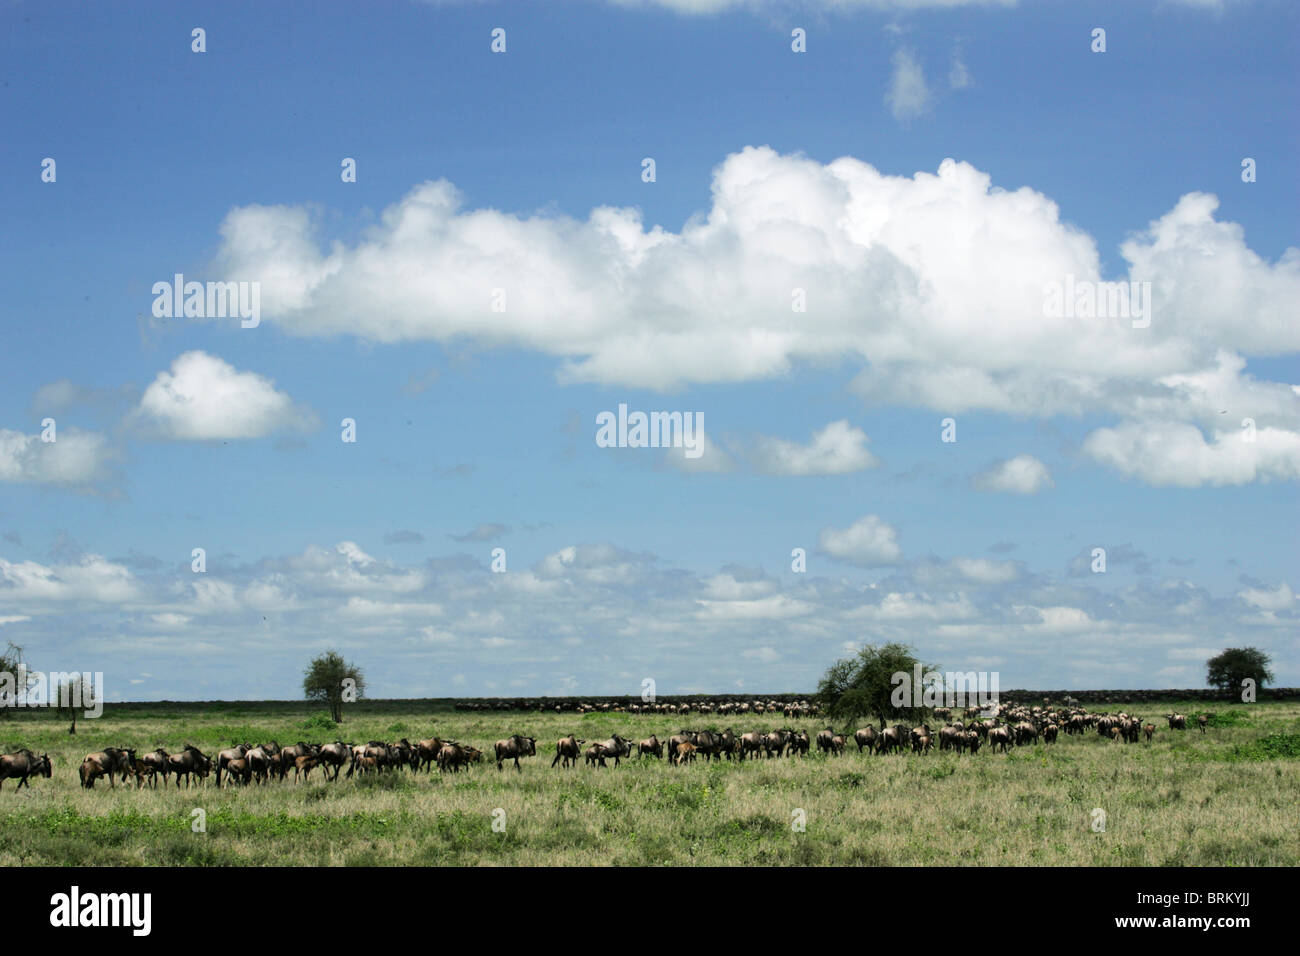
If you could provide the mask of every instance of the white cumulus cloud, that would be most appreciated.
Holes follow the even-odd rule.
[[[252,372],[241,372],[220,358],[201,351],[189,351],[177,357],[169,370],[160,372],[144,393],[135,413],[136,422],[155,437],[179,440],[253,439],[284,431],[302,431],[315,427],[317,421],[311,411],[294,403],[287,394],[276,390],[271,380]]]

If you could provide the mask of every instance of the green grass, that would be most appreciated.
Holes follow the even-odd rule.
[[[1153,742],[1126,745],[1088,735],[1001,753],[861,756],[852,745],[845,756],[669,766],[659,761],[625,761],[621,767],[550,769],[554,741],[573,729],[590,741],[617,731],[634,738],[680,731],[683,718],[650,715],[463,712],[412,702],[364,702],[350,706],[338,728],[309,704],[109,706],[102,719],[82,722],[74,738],[51,712],[23,711],[0,723],[0,746],[50,752],[55,775],[17,793],[9,780],[0,794],[0,865],[693,865],[1181,865],[1294,866],[1300,864],[1294,821],[1300,774],[1300,704],[1270,702],[1224,709],[1212,716],[1208,733],[1159,729]],[[458,775],[396,773],[346,780],[240,788],[80,789],[75,772],[85,754],[108,745],[177,749],[189,741],[209,753],[237,741],[451,737],[484,748],[516,731],[539,737],[539,756],[525,759],[521,773],[486,762]],[[690,716],[685,724],[750,730],[788,724],[815,732],[816,721]],[[1095,808],[1106,811],[1105,833],[1090,828]],[[203,810],[204,832],[194,832],[195,810]],[[1195,704],[1158,708],[1196,714]]]

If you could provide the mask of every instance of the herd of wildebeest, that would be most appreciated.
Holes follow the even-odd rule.
[[[556,741],[551,767],[603,766],[633,757],[663,759],[678,767],[695,761],[763,759],[806,756],[814,745],[818,752],[835,758],[853,743],[860,753],[930,752],[934,748],[976,755],[983,745],[996,752],[1031,743],[1055,744],[1060,734],[1077,735],[1093,730],[1100,736],[1130,744],[1152,739],[1157,727],[1136,715],[1088,711],[1080,707],[1027,706],[1001,702],[994,713],[985,714],[977,707],[964,708],[955,720],[952,708],[934,708],[934,718],[945,722],[936,734],[926,722],[916,727],[899,724],[840,732],[828,727],[811,738],[808,731],[786,728],[737,734],[732,730],[684,730],[661,741],[655,734],[636,742],[619,734],[591,744],[572,733]],[[308,782],[313,770],[326,780],[337,781],[346,766],[345,778],[400,770],[454,772],[483,761],[486,753],[469,745],[436,737],[411,742],[405,737],[392,744],[372,740],[365,744],[297,742],[294,746],[237,744],[210,756],[188,742],[175,754],[161,747],[143,754],[130,747],[111,747],[85,756],[77,772],[82,786],[90,789],[101,776],[113,787],[115,779],[141,787],[175,780],[176,787],[204,784],[211,775],[218,786],[260,784],[286,780],[292,771],[295,782]],[[16,778],[21,789],[31,777],[52,777],[50,756],[23,748],[0,757],[0,790],[5,779]],[[492,753],[498,768],[537,754],[537,738],[516,734],[494,743]],[[804,701],[770,709],[793,717],[814,710]],[[1186,730],[1187,715],[1165,714],[1169,729]],[[1196,720],[1204,734],[1209,716],[1200,713]],[[694,712],[710,713],[704,704]]]

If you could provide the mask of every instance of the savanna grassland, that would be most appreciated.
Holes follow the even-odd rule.
[[[50,711],[13,711],[0,724],[0,744],[7,753],[23,745],[53,758],[53,775],[17,792],[11,779],[0,793],[0,864],[7,865],[621,865],[1185,865],[1300,866],[1300,702],[1200,706],[1215,714],[1209,732],[1167,730],[1159,712],[1198,713],[1195,704],[1104,708],[1137,712],[1159,726],[1154,741],[1128,745],[1088,735],[996,753],[870,756],[851,746],[845,755],[672,766],[649,758],[606,768],[550,769],[555,740],[571,731],[591,742],[618,732],[635,740],[656,732],[663,738],[683,728],[682,717],[620,714],[464,713],[426,703],[373,701],[350,705],[336,731],[307,703],[109,705],[101,719],[80,721],[75,738]],[[524,759],[522,772],[485,762],[459,774],[392,772],[336,782],[276,783],[265,786],[137,789],[132,785],[81,790],[76,772],[84,755],[108,745],[177,751],[188,741],[210,755],[233,743],[450,737],[490,751],[493,742],[516,731],[538,737],[538,757]],[[717,719],[691,715],[686,726],[765,730],[788,725],[814,732],[826,724],[777,716]],[[192,832],[195,808],[206,814],[206,832]],[[1106,813],[1104,833],[1092,828],[1097,807]],[[806,830],[795,830],[801,810]]]

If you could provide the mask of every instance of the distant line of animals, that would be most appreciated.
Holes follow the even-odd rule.
[[[1085,710],[1003,705],[989,723],[979,717],[979,709],[969,708],[954,722],[950,708],[935,709],[935,716],[948,722],[935,735],[927,722],[915,728],[900,723],[877,730],[870,724],[852,733],[824,729],[811,738],[806,730],[782,729],[735,734],[732,730],[684,730],[662,741],[654,734],[636,743],[618,734],[592,744],[571,734],[556,741],[551,767],[605,766],[633,756],[666,759],[674,766],[693,762],[699,757],[735,760],[805,756],[814,744],[819,752],[838,757],[852,740],[860,753],[930,752],[937,743],[939,750],[976,753],[985,742],[994,753],[1027,743],[1054,743],[1061,731],[1073,736],[1093,727],[1100,736],[1132,743],[1153,738],[1156,726],[1132,714],[1089,713]],[[188,743],[175,755],[161,748],[139,755],[134,747],[108,748],[85,756],[78,770],[81,786],[90,789],[101,776],[113,787],[115,779],[157,786],[158,778],[198,785],[214,775],[217,786],[258,784],[286,779],[292,769],[295,781],[307,782],[317,767],[325,779],[336,781],[346,764],[346,778],[393,770],[456,772],[484,759],[484,752],[456,741],[434,737],[417,741],[315,744],[300,742],[292,746],[238,744],[210,756]],[[5,779],[18,778],[18,789],[28,785],[29,777],[52,777],[50,756],[23,749],[0,756],[0,790]],[[510,760],[519,771],[521,758],[536,755],[536,738],[518,734],[495,742],[493,752],[499,771]],[[1186,730],[1188,717],[1183,714],[1165,714],[1169,729]],[[1200,731],[1205,734],[1209,715],[1196,715]]]

